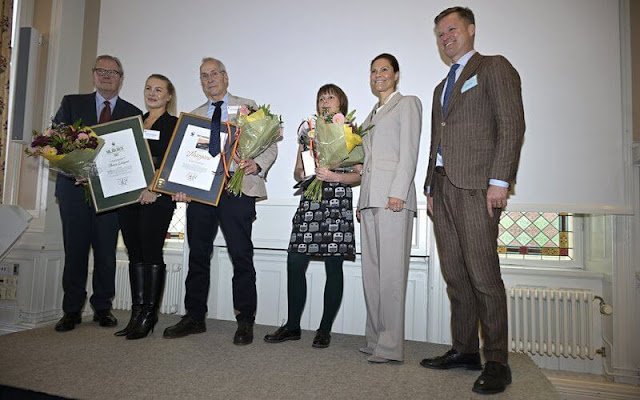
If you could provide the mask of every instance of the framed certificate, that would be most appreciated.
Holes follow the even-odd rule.
[[[140,192],[152,182],[154,175],[154,169],[150,151],[144,136],[143,122],[140,116],[135,116],[91,127],[98,136],[104,140],[104,144],[95,159],[96,169],[96,174],[90,176],[88,182],[96,212],[101,212],[113,209],[137,202]]]
[[[220,135],[221,153],[214,157],[208,152],[209,144],[211,119],[188,113],[181,113],[171,139],[160,168],[157,173],[153,184],[154,191],[171,195],[180,192],[187,194],[192,200],[211,205],[216,206],[224,189],[226,179],[224,166],[225,160],[231,160],[231,143],[236,133],[236,125],[231,123],[222,123]],[[220,156],[224,150],[226,158]]]

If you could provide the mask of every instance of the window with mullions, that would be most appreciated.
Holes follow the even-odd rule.
[[[498,254],[501,259],[512,260],[545,260],[570,261],[574,259],[573,230],[573,215],[568,213],[517,212],[503,212],[500,221],[498,239]]]

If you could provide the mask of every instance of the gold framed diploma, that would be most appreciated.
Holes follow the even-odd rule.
[[[221,151],[215,158],[208,152],[211,120],[205,117],[187,113],[181,113],[174,131],[160,168],[153,182],[153,190],[157,192],[172,195],[179,192],[183,192],[193,200],[216,207],[226,184],[225,163],[230,162],[232,149],[230,144],[236,133],[236,124],[222,122],[220,135]]]
[[[154,176],[154,170],[150,150],[144,136],[143,122],[140,116],[135,116],[94,126],[92,128],[100,138],[104,140],[104,144],[95,159],[95,173],[90,175],[88,182],[96,212],[103,212],[137,202],[141,191],[150,185]]]

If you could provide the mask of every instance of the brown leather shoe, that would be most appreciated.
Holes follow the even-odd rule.
[[[65,313],[61,319],[57,322],[55,326],[55,330],[59,332],[64,332],[72,330],[76,327],[75,326],[81,323],[81,317],[79,313]]]
[[[321,329],[318,329],[315,337],[312,344],[312,347],[317,348],[325,348],[329,347],[331,340],[331,336],[329,332]]]
[[[430,358],[423,359],[420,364],[425,368],[439,369],[464,368],[471,370],[481,370],[482,366],[479,353],[473,353],[463,354],[458,352],[454,349],[449,349],[444,355],[429,359]]]
[[[507,385],[511,384],[512,378],[510,368],[507,363],[504,365],[493,361],[489,361],[484,366],[483,372],[475,382],[472,391],[481,394],[493,394],[503,392],[506,388]]]

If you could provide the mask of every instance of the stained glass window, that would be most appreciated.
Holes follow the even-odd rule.
[[[498,254],[503,259],[519,259],[556,260],[573,260],[573,215],[566,213],[518,212],[503,212],[499,226],[498,241]]]

